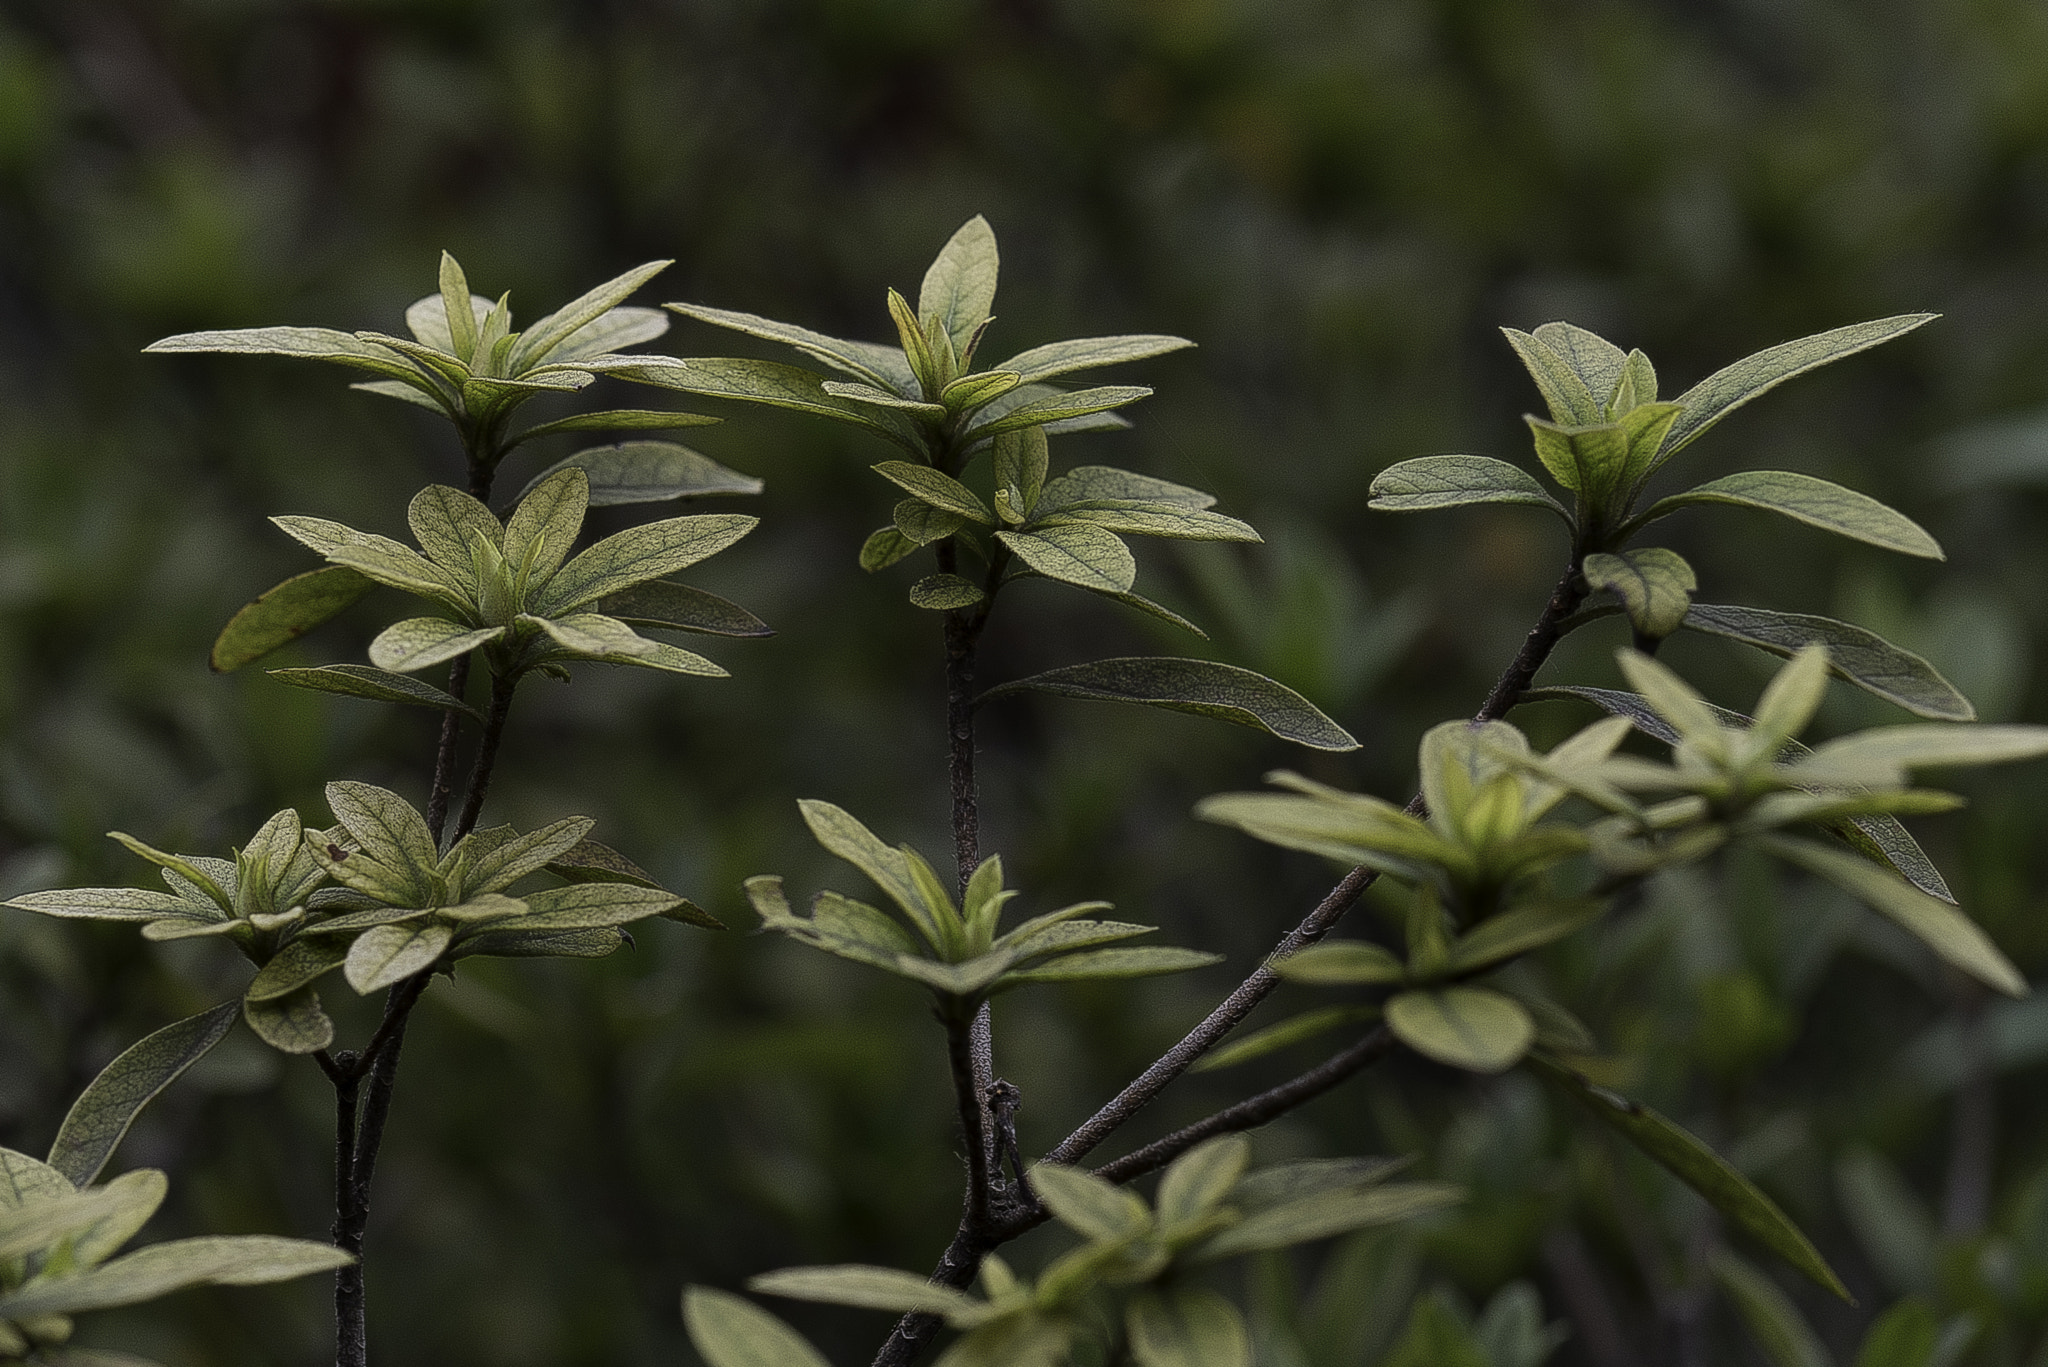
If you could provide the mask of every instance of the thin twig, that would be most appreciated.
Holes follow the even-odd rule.
[[[483,734],[465,798],[451,841],[459,841],[473,829],[480,814],[490,783],[517,679],[516,675],[494,672],[489,709]]]
[[[454,783],[461,714],[452,711],[444,712],[430,788],[426,820],[437,847],[441,842]],[[447,681],[447,692],[459,700],[465,694],[471,656],[464,654],[451,663]]]

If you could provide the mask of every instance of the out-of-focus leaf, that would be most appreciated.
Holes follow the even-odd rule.
[[[1789,1297],[1762,1273],[1724,1249],[1713,1254],[1711,1265],[1714,1279],[1732,1303],[1754,1339],[1774,1367],[1833,1367],[1833,1360]]]
[[[0,1146],[0,1211],[12,1211],[31,1201],[40,1201],[70,1194],[75,1188],[58,1170],[28,1155]]]
[[[369,666],[342,664],[319,667],[275,669],[266,673],[290,686],[378,701],[429,707],[460,712],[481,722],[482,716],[475,708],[440,689],[412,677]]]
[[[1134,1297],[1127,1306],[1125,1319],[1129,1351],[1138,1367],[1252,1367],[1250,1340],[1240,1316],[1231,1304],[1212,1291],[1187,1288],[1165,1295],[1146,1292]]]
[[[210,656],[210,667],[216,671],[232,673],[331,619],[374,589],[375,582],[347,566],[329,566],[292,577],[265,592],[236,612],[215,640]]]
[[[1196,1064],[1191,1071],[1199,1072],[1228,1068],[1317,1037],[1344,1026],[1377,1019],[1380,1013],[1376,1007],[1337,1006],[1313,1010],[1252,1033],[1213,1051]]]
[[[748,1281],[748,1288],[760,1293],[810,1301],[892,1311],[899,1313],[923,1312],[940,1314],[971,1309],[979,1304],[972,1296],[904,1270],[862,1265],[837,1265],[787,1268],[755,1276]]]
[[[141,1110],[224,1038],[240,1013],[239,1002],[229,1002],[154,1032],[115,1058],[77,1098],[61,1125],[47,1161],[81,1189],[93,1183]]]
[[[1033,1166],[1027,1175],[1032,1190],[1056,1219],[1092,1242],[1119,1242],[1150,1229],[1153,1220],[1144,1202],[1133,1194],[1083,1169],[1045,1162]]]
[[[0,1293],[0,1317],[17,1320],[42,1315],[75,1313],[150,1300],[170,1292],[197,1285],[257,1285],[330,1271],[354,1261],[349,1255],[322,1243],[266,1236],[238,1236],[176,1240],[145,1248],[69,1277],[39,1279],[14,1292]]]
[[[1936,720],[1972,721],[1976,714],[1970,703],[1925,660],[1859,627],[1823,617],[1736,606],[1693,603],[1682,624],[1692,630],[1728,637],[1787,658],[1809,643],[1827,646],[1832,673],[1915,714]]]
[[[549,475],[572,465],[584,470],[589,480],[588,506],[612,506],[716,495],[753,495],[764,489],[762,480],[736,472],[688,447],[665,441],[633,441],[579,451],[550,467],[526,486],[522,498]]]
[[[1243,1135],[1224,1135],[1205,1141],[1174,1161],[1162,1176],[1155,1201],[1158,1220],[1164,1228],[1194,1222],[1223,1203],[1249,1164],[1250,1143]]]
[[[982,701],[1027,689],[1079,698],[1131,702],[1216,718],[1266,731],[1280,738],[1315,749],[1345,751],[1359,748],[1356,740],[1295,692],[1255,672],[1213,662],[1167,657],[1138,657],[1112,659],[1061,668],[999,686],[983,694]]]
[[[832,1367],[828,1361],[782,1321],[737,1296],[703,1287],[690,1287],[683,1295],[683,1315],[693,1345],[711,1367]]]
[[[1570,526],[1573,520],[1568,510],[1540,486],[1537,480],[1519,467],[1490,457],[1466,455],[1438,455],[1402,461],[1380,472],[1370,484],[1370,508],[1388,511],[1418,511],[1482,503],[1513,503],[1545,507],[1559,515]]]
[[[1355,986],[1388,984],[1402,981],[1406,975],[1406,968],[1396,956],[1382,946],[1362,941],[1334,941],[1311,945],[1286,958],[1271,963],[1272,972],[1286,980],[1311,984]]]
[[[1454,971],[1469,972],[1527,953],[1563,938],[1596,921],[1605,908],[1599,899],[1586,898],[1524,905],[1493,916],[1457,939],[1451,946],[1449,964]]]
[[[1654,1110],[1591,1083],[1577,1073],[1537,1053],[1529,1056],[1536,1069],[1650,1157],[1692,1188],[1725,1217],[1819,1285],[1846,1300],[1851,1300],[1845,1287],[1803,1233],[1760,1189],[1695,1137]]]
[[[1368,1227],[1398,1222],[1434,1212],[1459,1202],[1463,1195],[1457,1188],[1441,1183],[1399,1183],[1313,1192],[1260,1209],[1199,1245],[1191,1256],[1195,1261],[1207,1261],[1310,1242]]]
[[[1388,1025],[1404,1043],[1439,1062],[1480,1072],[1500,1072],[1520,1060],[1534,1040],[1534,1025],[1527,1012],[1513,998],[1482,988],[1460,986],[1431,991],[1401,992],[1388,999],[1384,1008]]]
[[[1645,523],[1694,504],[1717,503],[1775,511],[1794,519],[1860,541],[1913,556],[1940,560],[1946,558],[1939,544],[1915,522],[1873,498],[1826,480],[1794,472],[1760,470],[1739,472],[1657,501],[1635,521]]]

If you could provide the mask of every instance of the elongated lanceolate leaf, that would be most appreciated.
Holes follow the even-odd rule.
[[[180,917],[197,920],[213,920],[199,906],[169,893],[145,889],[118,888],[61,889],[25,894],[9,900],[5,905],[50,916],[128,922],[148,922],[167,917]]]
[[[1833,829],[1868,859],[1892,869],[1920,890],[1951,904],[1956,901],[1941,874],[1919,844],[1896,818],[1885,816],[1855,816]],[[1526,701],[1568,696],[1591,702],[1611,714],[1625,717],[1639,730],[1667,744],[1677,744],[1680,736],[1639,694],[1582,686],[1553,686],[1524,694]],[[1718,707],[1714,710],[1725,724],[1747,727],[1750,718]],[[1786,742],[1787,756],[1808,755],[1808,748],[1796,741]]]
[[[1269,965],[1274,973],[1285,980],[1310,984],[1354,986],[1399,983],[1406,977],[1406,970],[1400,959],[1382,946],[1361,941],[1330,941],[1306,947],[1283,959],[1276,960]]]
[[[1816,527],[1900,553],[1937,560],[1946,559],[1938,542],[1915,522],[1873,498],[1826,480],[1786,471],[1744,471],[1657,501],[1636,520],[1642,524],[1694,504],[1725,504],[1774,511]]]
[[[764,637],[774,635],[773,629],[747,609],[706,591],[664,580],[654,580],[600,599],[594,606],[599,613],[634,625],[666,628],[731,637]]]
[[[598,286],[539,320],[526,330],[514,346],[508,360],[508,369],[515,374],[553,359],[549,354],[567,343],[573,344],[577,333],[621,304],[636,290],[672,263],[666,259],[646,263]]]
[[[145,353],[207,352],[276,355],[328,361],[380,373],[398,379],[415,380],[419,372],[389,348],[334,329],[281,326],[263,328],[192,332],[161,339],[143,348]]]
[[[222,1040],[240,1013],[239,1002],[230,1002],[150,1034],[112,1061],[80,1095],[61,1124],[47,1161],[81,1189],[93,1183],[142,1108]]]
[[[829,1362],[792,1329],[777,1318],[735,1295],[701,1287],[690,1287],[683,1295],[683,1314],[691,1342],[710,1367],[833,1367]]]
[[[1416,1182],[1315,1191],[1262,1208],[1198,1246],[1191,1257],[1202,1262],[1270,1249],[1288,1247],[1360,1229],[1414,1218],[1455,1205],[1463,1198],[1459,1189],[1442,1183]]]
[[[1729,413],[1792,377],[1904,335],[1938,316],[1929,312],[1891,317],[1843,327],[1768,348],[1718,371],[1677,398],[1685,410],[1668,432],[1657,460],[1661,464]]]
[[[1377,1019],[1380,1013],[1377,1008],[1339,1006],[1315,1009],[1257,1031],[1213,1051],[1194,1065],[1191,1071],[1204,1072],[1236,1066],[1349,1025]]]
[[[906,1313],[923,1312],[940,1314],[973,1309],[981,1303],[965,1293],[936,1283],[909,1271],[865,1265],[839,1265],[788,1268],[755,1276],[746,1283],[753,1291],[795,1299]]]
[[[880,344],[848,341],[747,313],[681,303],[670,303],[663,306],[676,313],[759,338],[786,343],[835,368],[885,389],[905,394],[914,393],[917,386],[900,349]],[[888,353],[887,361],[876,353]]]
[[[1575,1072],[1537,1053],[1530,1056],[1534,1067],[1651,1158],[1695,1190],[1722,1215],[1822,1287],[1849,1301],[1848,1291],[1808,1239],[1769,1197],[1697,1138],[1652,1109],[1592,1084]]]
[[[1134,948],[1100,949],[1061,955],[1035,967],[1004,973],[1003,984],[1136,978],[1187,971],[1221,962],[1221,955],[1181,948],[1160,946]]]
[[[1697,580],[1690,566],[1674,551],[1653,547],[1625,551],[1618,554],[1595,553],[1585,556],[1582,569],[1589,586],[1613,593],[1621,602],[1637,634],[1646,640],[1658,641],[1674,632],[1684,621]]]
[[[1108,529],[1080,524],[1048,525],[1031,532],[999,531],[995,536],[1032,570],[1049,578],[1106,593],[1124,594],[1132,589],[1137,569],[1135,559],[1120,538]]]
[[[993,525],[995,518],[977,496],[953,478],[929,466],[903,461],[889,461],[874,465],[874,470],[924,503],[981,525]]]
[[[1832,673],[1919,716],[1946,721],[1974,721],[1973,705],[1925,660],[1858,626],[1823,617],[1736,606],[1694,603],[1685,616],[1683,626],[1700,632],[1728,637],[1787,658],[1810,643],[1827,646]]]
[[[210,656],[210,667],[217,672],[231,672],[241,668],[329,620],[370,592],[375,582],[346,566],[330,566],[292,577],[265,592],[236,612],[215,641]]]
[[[965,360],[970,342],[988,318],[998,284],[999,256],[995,235],[986,220],[978,214],[961,227],[943,247],[924,277],[918,299],[917,314],[920,319],[936,317],[950,338],[955,355]]]
[[[576,414],[526,428],[508,440],[508,448],[532,439],[562,432],[660,430],[715,424],[723,420],[713,416],[682,411],[635,409],[615,409]]]
[[[765,488],[760,479],[738,473],[691,449],[675,443],[656,441],[636,441],[578,451],[534,478],[522,492],[522,498],[548,476],[571,465],[583,469],[589,480],[588,506],[610,506],[716,495],[753,495]]]
[[[1297,693],[1253,671],[1214,662],[1166,657],[1115,658],[1057,669],[1000,686],[983,694],[981,701],[1026,690],[1090,699],[1130,702],[1212,717],[1257,729],[1310,748],[1343,751],[1359,748],[1357,741]]]
[[[1435,991],[1400,992],[1388,1000],[1384,1009],[1388,1025],[1402,1042],[1436,1061],[1480,1072],[1500,1072],[1520,1060],[1534,1040],[1534,1025],[1527,1012],[1512,998],[1483,988],[1453,987]]]
[[[1194,346],[1189,340],[1173,336],[1140,334],[1074,339],[1034,347],[1001,362],[993,369],[1020,373],[1022,383],[1035,383],[1082,370],[1154,357]]]
[[[1714,1280],[1729,1299],[1773,1367],[1833,1367],[1833,1360],[1789,1297],[1764,1274],[1723,1249],[1715,1251],[1711,1263]]]
[[[1438,455],[1402,461],[1382,471],[1370,484],[1370,508],[1388,511],[1417,511],[1484,503],[1524,504],[1548,508],[1572,526],[1572,515],[1528,473],[1515,465],[1489,457],[1465,455]]]
[[[481,722],[481,714],[471,706],[440,689],[412,677],[369,666],[343,664],[319,667],[267,670],[268,675],[290,686],[378,701],[428,707],[460,712]]]
[[[1118,506],[1103,502],[1053,513],[1031,524],[1030,530],[1036,534],[1061,525],[1087,525],[1118,533],[1179,539],[1255,543],[1263,540],[1254,528],[1239,520],[1211,511],[1188,508],[1177,504],[1128,503]]]
[[[1940,958],[1987,985],[2018,998],[2028,991],[2025,979],[1983,931],[1956,907],[1926,894],[1854,854],[1804,840],[1772,835],[1760,841],[1761,846],[1841,887],[1927,944]]]
[[[914,425],[888,411],[835,396],[824,390],[824,381],[811,371],[781,363],[734,358],[692,358],[686,361],[667,359],[646,366],[614,369],[612,375],[695,394],[762,403],[853,423],[891,439],[915,454],[922,455],[922,444]]]
[[[240,1236],[185,1239],[154,1245],[69,1277],[39,1279],[11,1293],[0,1294],[0,1319],[23,1319],[52,1314],[71,1314],[149,1300],[183,1288],[200,1285],[258,1285],[329,1271],[355,1261],[351,1256],[323,1243],[266,1236]]]
[[[1153,392],[1150,388],[1137,386],[1104,386],[1036,398],[992,417],[987,409],[982,419],[965,434],[964,440],[973,442],[1014,430],[1103,413],[1149,397]]]

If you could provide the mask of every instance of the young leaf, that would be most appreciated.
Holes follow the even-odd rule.
[[[1023,383],[1037,383],[1082,370],[1154,357],[1194,346],[1190,340],[1167,335],[1118,335],[1056,342],[1028,349],[998,364],[996,370],[1018,372]]]
[[[1597,920],[1605,908],[1596,897],[1523,905],[1486,919],[1454,942],[1450,954],[1450,966],[1454,972],[1467,973],[1528,953],[1570,935]]]
[[[507,567],[514,576],[523,576],[530,589],[547,581],[568,557],[581,530],[591,498],[589,473],[572,460],[563,462],[529,483],[506,522],[501,543]]]
[[[950,574],[935,574],[920,580],[909,589],[909,601],[915,606],[929,610],[946,611],[969,607],[981,601],[985,595],[980,588],[962,577]]]
[[[239,1002],[230,1002],[152,1033],[113,1060],[76,1100],[60,1126],[47,1162],[80,1189],[93,1183],[141,1110],[224,1038],[240,1013]]]
[[[1501,328],[1502,332],[1515,350],[1545,399],[1554,421],[1562,426],[1581,426],[1605,421],[1604,402],[1594,396],[1578,373],[1548,346],[1534,336],[1509,328]]]
[[[967,1294],[903,1270],[863,1265],[837,1265],[787,1268],[751,1277],[747,1284],[751,1291],[794,1299],[905,1313],[920,1312],[939,1314],[971,1310],[982,1304]]]
[[[1550,509],[1572,527],[1574,521],[1570,513],[1522,468],[1490,457],[1463,455],[1438,455],[1402,461],[1384,470],[1371,481],[1369,508],[1388,511],[1418,511],[1482,503],[1526,504]]]
[[[1106,412],[1149,397],[1153,392],[1150,388],[1135,386],[1106,386],[1054,394],[1028,401],[998,414],[985,410],[979,422],[969,428],[963,439],[970,443],[1011,431]]]
[[[1530,415],[1525,419],[1531,430],[1538,456],[1559,484],[1591,500],[1603,502],[1626,482],[1630,466],[1628,433],[1621,424],[1603,424],[1580,427],[1559,426]]]
[[[1001,435],[992,442],[992,464],[997,491],[1014,490],[1018,500],[1015,510],[1018,522],[1029,516],[1040,499],[1045,483],[1049,461],[1048,445],[1043,428],[1033,427]]]
[[[1271,970],[1284,980],[1317,985],[1362,986],[1398,983],[1406,978],[1406,970],[1400,960],[1384,947],[1364,941],[1329,941],[1305,947],[1289,957],[1271,962]]]
[[[1973,706],[1925,660],[1857,626],[1823,617],[1736,606],[1693,603],[1682,624],[1689,629],[1730,638],[1787,658],[1810,643],[1827,646],[1832,673],[1919,716],[1946,721],[1971,721],[1976,718]]]
[[[885,844],[851,814],[833,804],[815,799],[801,799],[798,804],[804,820],[817,842],[828,851],[858,868],[899,905],[935,948],[943,942],[943,932],[914,884],[906,854]]]
[[[518,374],[552,359],[550,353],[572,340],[581,329],[595,322],[673,262],[660,260],[646,263],[600,285],[538,321],[526,330],[512,349],[507,365],[508,373]]]
[[[994,525],[995,518],[978,497],[958,481],[929,466],[901,461],[888,461],[872,466],[874,470],[924,503],[982,526]]]
[[[389,790],[361,782],[335,781],[326,785],[325,796],[335,817],[366,853],[393,867],[435,867],[439,853],[425,820],[413,806]]]
[[[1611,592],[1620,600],[1639,638],[1658,642],[1683,624],[1697,581],[1692,569],[1676,552],[1656,547],[1625,551],[1618,554],[1595,553],[1585,556],[1582,570],[1590,587]]]
[[[838,397],[827,392],[820,377],[802,368],[774,362],[732,358],[692,358],[684,362],[667,358],[641,366],[613,368],[610,373],[617,377],[700,395],[756,402],[835,419],[864,427],[922,457],[923,445],[915,425],[891,412]]]
[[[588,506],[609,506],[666,501],[686,497],[759,494],[765,486],[761,480],[735,472],[699,452],[675,443],[659,441],[634,441],[580,451],[549,467],[526,486],[522,499],[549,476],[572,465],[583,470],[588,478]]]
[[[998,282],[999,257],[995,235],[986,220],[978,214],[961,227],[944,246],[924,276],[916,310],[920,319],[936,316],[952,341],[954,351],[965,365],[969,343],[989,317]]]
[[[828,394],[857,403],[902,412],[925,423],[943,422],[950,414],[945,404],[903,397],[893,392],[862,383],[827,380],[821,386]]]
[[[782,1321],[737,1296],[701,1287],[690,1287],[683,1295],[683,1314],[692,1344],[711,1367],[832,1367],[828,1361]]]
[[[1399,1039],[1422,1054],[1443,1063],[1480,1072],[1501,1072],[1523,1058],[1534,1038],[1534,1024],[1519,1002],[1484,988],[1452,987],[1436,991],[1399,992],[1384,1005],[1387,1023]]]
[[[538,597],[534,610],[544,616],[557,616],[607,596],[684,569],[739,541],[759,523],[755,517],[731,514],[714,514],[668,519],[631,528],[605,538],[573,558],[556,573]]]
[[[429,485],[414,496],[408,506],[408,523],[416,539],[431,559],[460,579],[467,578],[473,566],[472,548],[478,540],[499,547],[504,535],[503,525],[481,502],[461,490],[441,485]]]
[[[746,313],[671,302],[663,307],[679,314],[767,340],[785,343],[824,363],[884,389],[908,396],[916,391],[916,382],[900,349],[869,343],[847,341]]]
[[[1838,885],[1927,944],[1940,958],[1987,985],[2016,997],[2027,995],[2027,982],[1989,937],[1958,909],[1923,892],[1853,854],[1800,839],[1770,835],[1758,843],[1780,856]]]
[[[1152,1217],[1144,1202],[1133,1194],[1084,1169],[1050,1163],[1038,1163],[1028,1172],[1029,1186],[1055,1218],[1092,1242],[1119,1242],[1145,1232],[1152,1227]]]
[[[1904,335],[1938,316],[1932,313],[1919,313],[1896,316],[1844,327],[1768,348],[1713,374],[1677,398],[1685,411],[1666,436],[1658,463],[1670,458],[1730,412],[1793,377]]]
[[[1133,587],[1137,565],[1127,546],[1114,533],[1098,527],[1072,524],[1048,526],[1032,532],[998,531],[995,536],[1033,570],[1049,578],[1102,592],[1125,593]]]
[[[453,939],[453,928],[439,923],[378,926],[366,931],[353,942],[344,964],[344,975],[358,994],[364,995],[392,985],[431,967]]]
[[[1166,657],[1115,658],[1061,668],[1002,685],[981,695],[981,701],[1025,690],[1082,698],[1131,702],[1211,717],[1262,730],[1287,741],[1322,750],[1346,751],[1359,748],[1354,739],[1300,695],[1255,672],[1214,662]]]
[[[1591,396],[1604,410],[1616,391],[1626,365],[1627,355],[1617,346],[1587,329],[1567,322],[1558,321],[1542,324],[1534,330],[1533,337],[1577,375]]]
[[[1537,1053],[1529,1056],[1537,1070],[1667,1170],[1686,1183],[1733,1224],[1742,1229],[1822,1287],[1847,1300],[1853,1300],[1836,1275],[1806,1237],[1764,1193],[1698,1139],[1657,1112],[1591,1083],[1575,1072]]]
[[[1875,499],[1826,480],[1794,472],[1757,470],[1726,476],[1656,502],[1633,522],[1638,526],[1695,504],[1725,504],[1773,511],[1840,535],[1904,554],[1937,560],[1946,559],[1939,543],[1918,524]]]
[[[259,1285],[330,1271],[353,1262],[353,1257],[330,1246],[309,1241],[265,1236],[239,1236],[183,1239],[157,1244],[68,1277],[40,1278],[16,1291],[0,1294],[0,1319],[22,1320],[44,1315],[69,1314],[136,1303],[196,1285]]]
[[[658,627],[731,637],[765,637],[775,634],[761,619],[742,607],[716,595],[695,588],[665,580],[654,580],[606,597],[594,605],[599,613],[637,626]]]
[[[336,616],[371,591],[375,582],[351,568],[336,564],[289,578],[240,608],[221,631],[212,648],[209,664],[217,672],[234,672]]]
[[[1248,1167],[1251,1143],[1240,1134],[1214,1137],[1190,1150],[1168,1167],[1160,1182],[1155,1201],[1158,1219],[1166,1227],[1197,1220],[1222,1203]]]
[[[320,667],[276,669],[267,671],[270,677],[290,686],[378,701],[430,707],[459,712],[481,722],[483,717],[476,709],[442,690],[412,677],[369,666],[343,664]]]

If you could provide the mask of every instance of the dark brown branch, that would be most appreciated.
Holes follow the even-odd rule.
[[[494,673],[489,708],[484,731],[462,809],[452,836],[453,841],[459,841],[473,829],[482,809],[492,776],[512,697],[517,684],[517,675]]]
[[[461,715],[454,711],[444,712],[430,788],[426,818],[432,837],[437,845],[441,842],[454,783]],[[460,700],[466,691],[471,656],[464,654],[450,665],[446,691]]]
[[[353,1174],[360,1078],[353,1068],[354,1060],[345,1053],[340,1063],[326,1063],[336,1090],[335,1219],[330,1233],[335,1247],[358,1260],[336,1271],[334,1295],[337,1367],[364,1367],[367,1356],[364,1270],[361,1263],[362,1226],[355,1216]]]
[[[984,1135],[988,1124],[982,1090],[978,1085],[973,1035],[975,1022],[986,1020],[985,1007],[971,1020],[950,1016],[946,1019],[949,1064],[966,1154],[968,1177],[964,1199],[963,1223],[979,1228],[987,1222],[991,1186],[989,1147]]]

